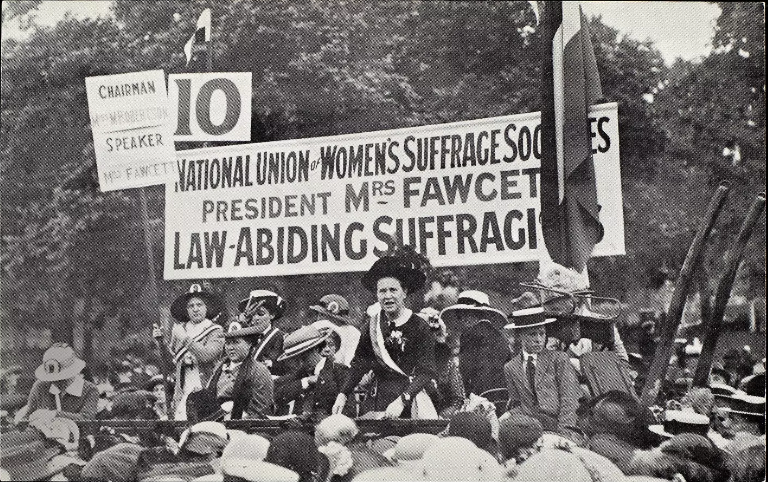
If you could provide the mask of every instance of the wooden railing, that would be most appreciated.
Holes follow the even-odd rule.
[[[388,420],[356,419],[356,423],[362,435],[382,437],[392,435],[402,436],[412,433],[438,433],[445,429],[450,420],[444,419],[418,420],[402,419]],[[116,430],[151,431],[167,435],[176,436],[191,425],[189,422],[181,421],[153,420],[86,420],[77,422],[82,435],[96,434],[103,427],[108,427]],[[240,430],[250,433],[257,433],[269,435],[276,435],[283,431],[291,429],[297,429],[309,432],[314,432],[314,423],[303,423],[296,420],[289,421],[257,420],[230,420],[223,422],[227,428]]]

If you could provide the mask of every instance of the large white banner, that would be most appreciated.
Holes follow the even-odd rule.
[[[392,244],[409,244],[428,256],[434,266],[476,265],[540,260],[543,245],[539,219],[540,117],[539,112],[446,124],[318,138],[208,148],[177,152],[176,178],[166,185],[165,279],[269,276],[366,270]],[[620,168],[617,105],[612,103],[592,107],[590,118],[600,214],[605,230],[604,240],[595,247],[594,256],[625,254]]]
[[[164,72],[159,70],[92,77],[85,78],[88,102],[100,188],[105,191],[161,184],[175,171],[174,148]]]

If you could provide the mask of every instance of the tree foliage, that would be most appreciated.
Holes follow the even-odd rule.
[[[28,38],[3,42],[0,147],[0,189],[2,193],[2,323],[22,318],[58,328],[57,338],[70,338],[73,323],[98,323],[105,313],[133,312],[145,296],[147,272],[136,190],[101,193],[97,184],[84,81],[89,76],[154,69],[180,73],[186,70],[183,48],[203,7],[212,7],[215,70],[253,72],[252,135],[254,142],[331,135],[537,111],[541,68],[539,34],[529,2],[372,2],[345,0],[245,2],[218,1],[117,1],[113,2],[112,17],[94,20],[66,17],[53,28],[39,27],[31,16]],[[645,287],[661,267],[679,268],[715,180],[728,179],[734,184],[734,200],[715,236],[718,255],[724,252],[752,195],[765,188],[765,149],[764,26],[754,18],[763,18],[759,4],[724,4],[713,43],[718,48],[699,65],[681,61],[668,68],[651,42],[632,40],[595,18],[589,22],[606,100],[618,102],[628,256],[594,260],[590,274],[594,288],[621,297]],[[535,267],[500,265],[456,269],[464,285],[512,296],[519,290],[516,283],[535,274]],[[276,284],[300,304],[313,302],[330,287],[350,286],[349,275],[311,275],[258,281]],[[155,239],[155,259],[160,263],[163,208],[162,188],[148,188]],[[32,13],[40,2],[15,2],[3,20]],[[220,281],[223,291],[245,291],[247,281]],[[184,283],[161,283],[163,301],[167,301]],[[723,148],[739,145],[741,161],[723,157]],[[764,275],[764,258],[749,261]],[[709,269],[717,268],[717,256],[712,256]]]

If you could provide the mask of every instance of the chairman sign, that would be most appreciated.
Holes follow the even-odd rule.
[[[428,256],[434,266],[472,265],[540,260],[544,249],[539,221],[540,119],[539,112],[446,124],[328,137],[178,151],[174,179],[166,184],[165,279],[271,276],[367,270],[378,256],[396,244],[409,244]],[[605,228],[604,240],[595,247],[594,256],[625,254],[619,159],[617,104],[593,106],[590,119],[601,220]]]

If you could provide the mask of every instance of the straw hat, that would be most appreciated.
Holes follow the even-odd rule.
[[[320,299],[318,304],[310,306],[310,310],[320,314],[327,318],[338,322],[342,324],[350,324],[349,313],[350,307],[348,302],[343,296],[335,294],[327,294]]]
[[[501,328],[507,323],[507,317],[500,311],[491,307],[488,295],[482,291],[472,290],[467,290],[460,293],[456,304],[446,307],[440,314],[440,319],[453,331],[461,330],[470,327],[466,326],[460,326],[460,314],[463,312],[473,313],[482,320],[488,320],[494,327]]]
[[[309,326],[304,326],[296,330],[285,337],[283,345],[283,352],[277,360],[280,361],[291,358],[307,351],[325,342],[330,333],[324,333],[314,326]]]
[[[224,335],[225,338],[231,338],[244,337],[254,335],[261,334],[263,330],[258,327],[250,326],[250,321],[234,321],[229,324],[226,331]]]
[[[504,326],[504,328],[513,330],[531,328],[540,326],[544,326],[556,321],[556,317],[551,317],[549,313],[538,303],[534,296],[528,296],[530,293],[525,293],[511,303],[521,306],[511,313],[508,318],[509,323]]]
[[[256,482],[298,482],[300,477],[298,473],[282,466],[249,458],[241,458],[239,459],[232,459],[222,460],[221,469],[224,476],[234,477],[240,480]]]
[[[50,382],[66,380],[80,373],[85,368],[86,363],[77,357],[74,351],[68,344],[62,343],[56,343],[49,348],[43,355],[43,362],[35,371],[35,375],[38,380],[45,382]]]
[[[411,466],[415,463],[420,461],[427,449],[439,441],[439,437],[433,434],[419,433],[413,433],[400,438],[394,448],[385,451],[383,455],[390,460],[404,466]]]
[[[665,419],[663,424],[653,425],[649,426],[649,430],[654,433],[664,437],[671,438],[680,433],[695,433],[706,437],[709,428],[710,420],[708,416],[696,413],[689,410],[667,410],[665,413]]]

